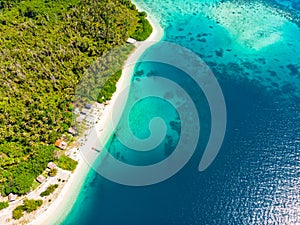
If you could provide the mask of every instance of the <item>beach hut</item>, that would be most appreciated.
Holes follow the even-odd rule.
[[[91,109],[92,107],[92,105],[90,104],[86,104],[85,107],[87,109]]]
[[[55,143],[55,146],[59,148],[64,150],[65,149],[67,148],[67,143],[66,142],[61,140],[60,138],[59,141],[58,139]]]
[[[39,183],[43,183],[46,179],[43,175],[39,175],[36,179]]]
[[[17,199],[17,195],[16,195],[12,193],[11,192],[8,196],[8,201],[11,202],[16,200]]]
[[[69,133],[73,135],[76,135],[76,131],[73,127],[69,127],[68,132]]]
[[[127,41],[127,43],[131,44],[135,44],[137,41],[136,40],[132,38],[128,38]]]
[[[55,163],[54,162],[50,162],[47,164],[47,168],[51,169],[55,169],[57,167]]]

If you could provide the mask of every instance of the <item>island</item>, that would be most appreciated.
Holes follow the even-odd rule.
[[[153,31],[145,12],[138,11],[135,5],[130,0],[106,0],[102,1],[86,0],[63,0],[53,1],[35,0],[13,1],[5,0],[0,2],[0,13],[1,53],[0,66],[1,70],[0,105],[0,224],[43,224],[43,220],[48,220],[44,215],[51,206],[53,210],[59,205],[64,197],[76,184],[78,186],[89,169],[79,153],[79,145],[85,145],[90,127],[101,126],[98,131],[102,132],[105,128],[105,117],[112,109],[110,103],[124,73],[121,66],[130,54],[136,59],[150,44],[140,42],[147,39]],[[76,97],[76,88],[81,79],[92,64],[112,49],[120,46],[125,49],[118,57],[118,61],[122,62],[117,71],[109,76],[97,87],[99,92],[96,97],[86,96],[79,101]],[[106,136],[112,135],[110,130],[105,130]],[[139,48],[139,53],[134,57],[133,53]]]

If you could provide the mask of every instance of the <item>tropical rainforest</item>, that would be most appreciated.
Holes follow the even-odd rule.
[[[46,167],[48,162],[57,160],[55,152],[59,150],[54,147],[53,143],[67,131],[72,122],[72,112],[76,86],[89,67],[101,56],[117,46],[124,46],[128,37],[134,37],[139,40],[144,40],[152,31],[151,27],[145,18],[145,13],[138,12],[133,4],[128,0],[0,0],[0,192],[4,197],[10,193],[22,195],[30,191],[33,181]],[[115,77],[109,80],[109,85],[115,85]],[[105,95],[105,90],[116,90],[106,86],[101,95]]]

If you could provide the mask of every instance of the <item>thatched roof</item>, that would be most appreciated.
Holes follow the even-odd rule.
[[[137,41],[136,40],[132,38],[128,38],[127,41],[127,43],[131,44],[135,44]]]
[[[36,179],[39,183],[43,183],[46,179],[43,175],[39,175]]]
[[[57,167],[55,163],[53,162],[49,162],[47,165],[47,166],[49,169],[53,169]]]
[[[87,109],[91,109],[92,105],[90,104],[86,104],[85,107]]]
[[[76,130],[72,127],[69,127],[68,132],[69,133],[75,135],[76,134]]]
[[[60,138],[59,141],[58,139],[55,143],[55,146],[61,149],[66,149],[67,147],[67,143],[66,142],[61,140]]]
[[[11,192],[8,196],[9,203],[10,202],[15,201],[17,199],[17,195],[16,195],[12,193]]]

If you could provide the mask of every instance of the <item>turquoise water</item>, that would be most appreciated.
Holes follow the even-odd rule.
[[[207,101],[203,92],[184,72],[169,65],[155,62],[142,62],[136,66],[132,85],[138,85],[143,77],[164,77],[177,83],[191,96],[199,113],[200,133],[196,151],[189,162],[176,175],[165,181],[150,186],[134,187],[117,184],[106,179],[91,170],[88,175],[75,204],[63,224],[224,224],[300,224],[300,128],[300,33],[295,12],[269,1],[221,1],[199,0],[185,1],[181,0],[171,1],[145,0],[137,2],[142,8],[159,18],[165,31],[164,40],[178,44],[192,51],[202,58],[214,73],[223,91],[227,110],[227,126],[225,138],[221,149],[216,159],[210,167],[203,172],[198,172],[198,165],[210,135],[211,116]],[[148,165],[162,160],[171,154],[179,140],[181,122],[175,109],[165,100],[153,97],[144,99],[134,106],[130,112],[129,123],[133,133],[140,138],[146,138],[150,135],[149,124],[151,118],[160,117],[166,122],[166,137],[161,144],[148,153],[137,152],[126,147],[114,135],[107,149],[115,158],[132,165]],[[106,154],[102,154],[99,160],[101,166],[105,165]],[[139,93],[130,92],[129,99],[138,98]],[[286,1],[281,4],[295,6],[296,2]],[[145,53],[144,57],[156,50],[154,46]],[[122,130],[126,126],[121,122],[117,129]],[[127,138],[126,130],[122,135]]]

